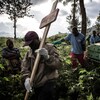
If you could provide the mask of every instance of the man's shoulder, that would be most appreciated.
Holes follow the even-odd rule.
[[[3,51],[7,51],[10,50],[6,47],[5,47],[1,50]]]
[[[80,32],[78,33],[83,36],[84,36],[84,34]]]
[[[73,34],[72,33],[68,33],[66,37],[64,38],[69,38],[73,36]]]
[[[79,33],[79,34],[81,37],[85,37],[85,36],[83,33]]]
[[[68,34],[66,35],[68,36],[72,36],[74,34],[70,33]]]

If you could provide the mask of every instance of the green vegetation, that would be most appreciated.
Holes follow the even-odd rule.
[[[57,81],[57,96],[59,96],[59,100],[100,100],[100,66],[97,67],[93,62],[88,62],[89,64],[85,67],[87,68],[81,68],[79,64],[78,71],[77,69],[74,73],[71,68],[70,55],[69,57],[70,49],[70,45],[65,43],[63,43],[59,45],[56,45],[58,52],[63,63],[63,67],[60,69],[59,70],[60,76],[58,80]],[[0,38],[0,100],[4,99],[5,100],[22,100],[24,99],[25,91],[24,85],[21,79],[21,75],[19,71],[19,73],[15,75],[11,75],[4,67],[1,62],[1,51],[4,46],[5,48],[5,43],[7,38]],[[23,48],[23,39],[17,39],[14,41],[15,47],[19,48],[19,49],[21,53],[22,59],[23,57],[28,49],[29,48]],[[52,42],[57,40],[66,35],[64,34],[58,34],[58,35],[48,38],[47,42],[48,41],[52,43]]]
[[[13,75],[8,71],[10,70],[5,69],[3,65],[2,64],[2,59],[1,54],[2,48],[6,47],[6,42],[7,38],[1,37],[0,40],[1,40],[0,43],[0,100],[4,99],[5,100],[23,100],[23,99],[25,92],[23,84],[21,80],[21,78],[20,71],[18,74],[14,75]],[[14,43],[15,47],[19,48],[19,49],[21,53],[21,54],[22,59],[25,54],[28,48],[23,48],[22,45],[23,47],[23,43],[22,39],[17,39],[13,41],[15,42]]]

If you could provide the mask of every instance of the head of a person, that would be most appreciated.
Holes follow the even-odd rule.
[[[25,36],[24,39],[25,42],[23,46],[28,46],[32,49],[33,53],[37,48],[38,50],[40,42],[39,39],[38,34],[34,31],[28,31]]]
[[[7,47],[10,49],[12,49],[14,46],[13,41],[10,39],[9,38],[6,42]]]
[[[78,32],[77,28],[75,26],[73,29],[72,27],[72,33],[75,35],[73,36],[78,36],[79,33]]]
[[[96,31],[94,29],[93,34],[93,36],[96,36]]]

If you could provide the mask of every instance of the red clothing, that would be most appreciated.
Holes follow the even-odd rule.
[[[85,62],[84,64],[84,58],[83,60],[84,54],[83,53],[81,54],[76,54],[72,52],[71,51],[70,56],[71,56],[72,68],[76,68],[78,65],[78,61],[80,63],[83,68],[84,66]]]

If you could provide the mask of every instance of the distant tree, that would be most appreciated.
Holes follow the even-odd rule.
[[[77,7],[78,5],[77,4],[77,0],[74,0],[73,4],[72,5],[72,12],[71,10],[72,14],[73,18],[72,16],[72,22],[73,26],[77,27],[77,23],[78,25],[76,15],[78,11]]]
[[[87,26],[87,22],[85,21],[87,21],[85,8],[84,4],[84,0],[78,0],[74,0],[74,6],[76,1],[77,4],[77,1],[79,1],[80,8],[80,12],[82,13],[79,13],[83,16],[81,17],[82,19],[81,27],[82,27],[81,31],[85,36],[86,34]],[[65,5],[69,2],[73,2],[73,0],[59,0],[59,2],[61,2]],[[75,16],[74,14],[73,12],[73,16]],[[75,17],[73,17],[73,18],[74,18]]]
[[[87,16],[87,27],[88,29],[91,25],[91,21]]]
[[[30,4],[31,6],[30,0],[1,0],[0,3],[0,9],[1,7],[0,12],[1,14],[5,14],[4,13],[9,15],[9,17],[14,23],[14,27],[13,25],[14,29],[14,37],[16,40],[16,27],[17,19],[19,18],[23,18],[25,16],[29,16]]]
[[[71,7],[72,5],[71,14],[66,17],[66,21],[70,24],[69,25],[68,29],[71,31],[73,27],[77,27],[79,30],[80,27],[79,16],[78,17],[79,13],[78,15],[79,9],[78,11],[79,6],[78,8],[78,3],[75,2],[75,0],[74,1],[74,3],[72,3]]]
[[[100,11],[99,14],[97,17],[96,22],[95,21],[96,27],[95,25],[97,33],[100,34]]]
[[[3,11],[4,4],[1,0],[0,3],[0,14],[3,14],[4,10]]]
[[[78,4],[77,1],[79,0],[73,0],[75,1],[71,0],[60,0],[58,1],[63,2],[64,5],[66,5],[70,2],[72,2],[71,7],[72,5],[71,14],[67,16],[67,21],[70,25],[69,26],[69,30],[73,27],[77,27],[77,23],[78,19],[77,19],[76,15],[78,11],[77,6],[78,8]]]
[[[85,35],[86,35],[87,25],[87,19],[86,12],[84,4],[84,0],[79,0],[80,7],[80,11],[82,16],[82,25],[81,23],[82,28],[81,32]]]

